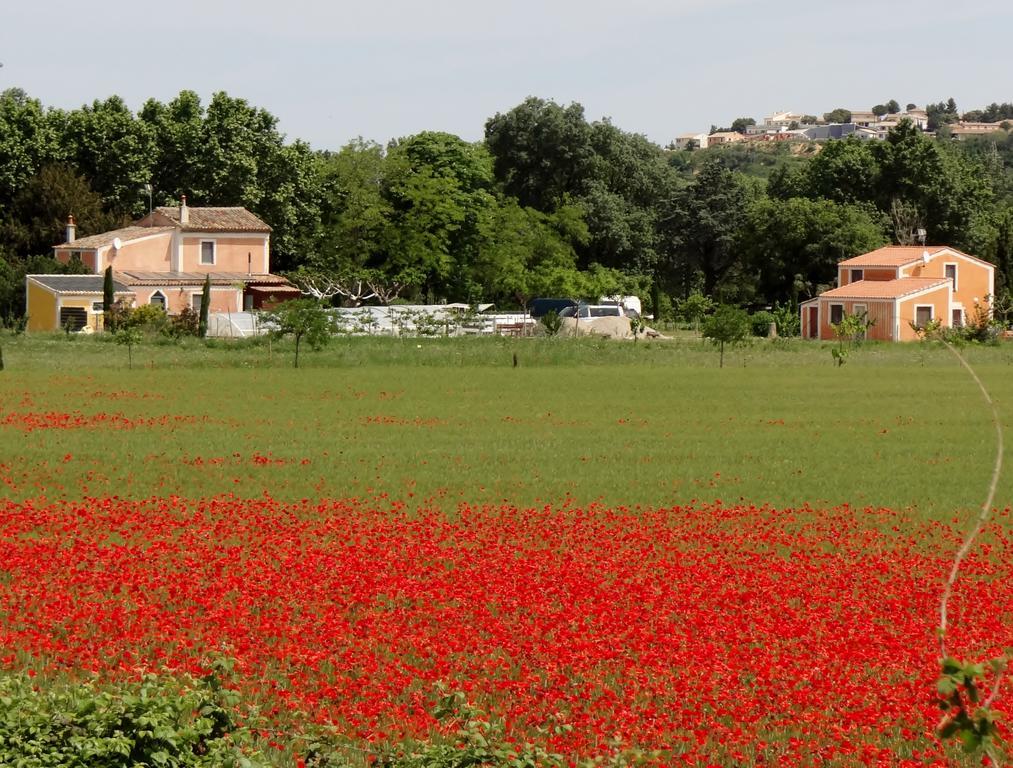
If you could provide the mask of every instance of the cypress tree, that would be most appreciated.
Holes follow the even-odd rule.
[[[198,334],[200,338],[205,338],[207,334],[208,326],[209,307],[211,298],[211,283],[210,274],[207,274],[203,287],[201,305],[199,317]]]
[[[112,267],[108,266],[105,271],[104,275],[103,292],[103,306],[104,326],[107,331],[114,331],[113,325],[112,314],[114,299],[114,289]]]

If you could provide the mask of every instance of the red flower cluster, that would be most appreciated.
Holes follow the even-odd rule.
[[[244,455],[236,452],[227,457],[223,456],[206,457],[198,456],[180,459],[183,464],[194,467],[215,466],[239,466],[249,463],[258,466],[282,466],[296,463],[296,459],[289,459],[279,458],[269,451],[265,454],[255,450],[249,457],[244,457]],[[305,458],[298,460],[299,465],[309,465],[312,460]]]
[[[287,504],[265,499],[92,499],[79,503],[6,503],[0,507],[0,638],[4,664],[130,673],[166,665],[196,671],[205,652],[221,649],[237,658],[251,696],[284,712],[302,710],[367,742],[428,733],[435,725],[428,711],[439,681],[506,719],[510,734],[570,754],[603,754],[615,743],[666,750],[662,762],[927,764],[943,757],[931,731],[938,716],[933,693],[937,664],[933,635],[941,581],[959,536],[950,527],[916,522],[901,512],[842,509],[824,511],[712,506],[656,509],[461,507],[453,514],[409,509],[379,499]],[[986,655],[1013,641],[1009,540],[1003,532],[1009,513],[1001,514],[985,548],[965,565],[949,644],[972,655]],[[535,732],[551,723],[573,726]]]
[[[360,423],[365,426],[373,426],[377,425],[394,426],[433,427],[447,424],[445,420],[434,417],[414,417],[408,418],[390,415],[369,415],[361,418]]]
[[[118,430],[133,429],[141,427],[161,427],[206,422],[207,418],[178,415],[164,415],[153,417],[131,418],[119,413],[108,413],[84,414],[79,411],[67,412],[47,411],[49,412],[11,412],[0,414],[0,427],[12,427],[25,432],[47,429],[66,429],[99,428]]]

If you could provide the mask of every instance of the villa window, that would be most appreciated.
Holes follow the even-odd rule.
[[[945,273],[945,277],[951,281],[953,290],[957,291],[957,264],[953,263],[949,263],[944,265]]]
[[[155,291],[151,296],[149,302],[153,306],[161,307],[165,311],[167,308],[165,295],[159,291]]]
[[[215,241],[201,241],[200,246],[200,265],[215,265]]]

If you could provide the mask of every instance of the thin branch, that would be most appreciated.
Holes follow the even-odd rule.
[[[955,556],[949,576],[946,582],[940,605],[940,618],[939,631],[940,653],[942,658],[947,658],[946,641],[946,634],[948,627],[948,605],[962,562],[971,549],[987,522],[989,518],[1003,464],[1004,444],[1002,426],[996,405],[979,377],[962,355],[950,344],[944,341],[948,349],[954,354],[976,383],[991,410],[993,423],[996,433],[996,457],[988,493],[979,513],[976,524],[967,536]]]

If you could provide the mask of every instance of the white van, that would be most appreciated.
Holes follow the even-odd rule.
[[[638,296],[617,296],[604,296],[599,298],[599,305],[608,305],[615,304],[626,310],[625,314],[635,313],[636,317],[642,315],[642,305]]]
[[[576,317],[580,320],[591,320],[604,317],[621,317],[625,316],[622,307],[617,304],[612,304],[592,305],[582,304],[576,307],[566,307],[559,314],[560,317]]]

